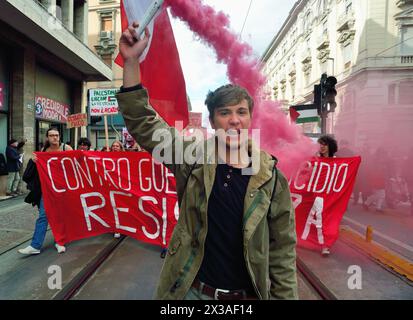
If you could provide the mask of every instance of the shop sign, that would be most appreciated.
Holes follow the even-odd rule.
[[[91,116],[99,116],[107,114],[118,114],[118,102],[115,95],[120,90],[114,88],[110,89],[89,89],[89,107]]]
[[[76,114],[70,115],[67,117],[67,129],[80,127],[84,126],[87,126],[88,124],[87,114],[85,113],[80,113]]]
[[[67,118],[70,112],[70,107],[63,103],[44,97],[40,96],[36,96],[35,101],[36,118],[54,121],[62,123],[67,123]]]

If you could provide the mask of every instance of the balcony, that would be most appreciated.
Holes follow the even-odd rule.
[[[413,55],[411,56],[403,56],[399,57],[401,58],[401,64],[413,64]]]
[[[361,68],[390,68],[409,69],[409,70],[413,69],[413,55],[399,55],[395,56],[389,56],[385,57],[381,56],[377,57],[370,57],[361,62],[357,66]]]
[[[305,48],[301,55],[301,59],[302,63],[306,63],[311,61],[311,52],[310,48],[306,48],[306,50]]]
[[[354,12],[355,11],[351,10],[342,14],[341,14],[337,20],[337,31],[341,32],[345,30],[349,30],[353,28],[355,21],[355,17]]]
[[[406,5],[413,5],[413,0],[398,0],[396,3],[396,4],[398,7],[402,7]]]
[[[0,18],[3,22],[19,32],[35,43],[49,51],[54,55],[79,71],[85,81],[91,81],[108,80],[112,79],[112,70],[105,65],[93,52],[88,46],[75,36],[75,34],[66,28],[59,20],[36,1],[18,0],[2,0],[0,3]]]
[[[99,35],[99,40],[98,44],[94,46],[96,50],[96,51],[100,56],[107,55],[113,55],[117,47],[115,40],[114,33],[111,31],[101,31]]]
[[[317,39],[317,49],[319,50],[330,47],[329,46],[329,41],[328,32],[323,32]]]

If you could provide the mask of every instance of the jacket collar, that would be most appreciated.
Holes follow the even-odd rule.
[[[264,151],[259,149],[256,143],[251,138],[248,142],[248,153],[252,161],[252,165],[246,173],[252,174],[250,180],[247,190],[247,195],[255,191],[272,178],[273,170],[278,161],[275,157],[273,157]],[[205,163],[204,178],[207,196],[209,197],[215,178],[216,168],[218,160],[218,155],[216,145],[217,143],[215,137],[206,140],[206,148],[207,152],[204,159]]]

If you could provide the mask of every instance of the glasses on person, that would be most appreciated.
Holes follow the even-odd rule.
[[[59,134],[49,134],[48,137],[59,137]]]

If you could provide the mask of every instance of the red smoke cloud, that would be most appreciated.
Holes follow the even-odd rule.
[[[166,4],[170,7],[172,15],[187,23],[189,29],[199,36],[204,43],[215,50],[217,57],[217,61],[227,65],[227,75],[230,81],[247,89],[255,101],[253,121],[253,128],[261,130],[260,138],[261,148],[279,158],[279,166],[287,176],[291,175],[301,163],[315,154],[317,147],[306,137],[302,135],[299,128],[295,125],[290,125],[287,118],[277,102],[263,100],[261,96],[266,79],[260,71],[260,63],[253,55],[253,50],[248,44],[240,42],[237,35],[229,30],[229,17],[221,12],[216,12],[212,7],[202,4],[202,0],[166,0]]]

